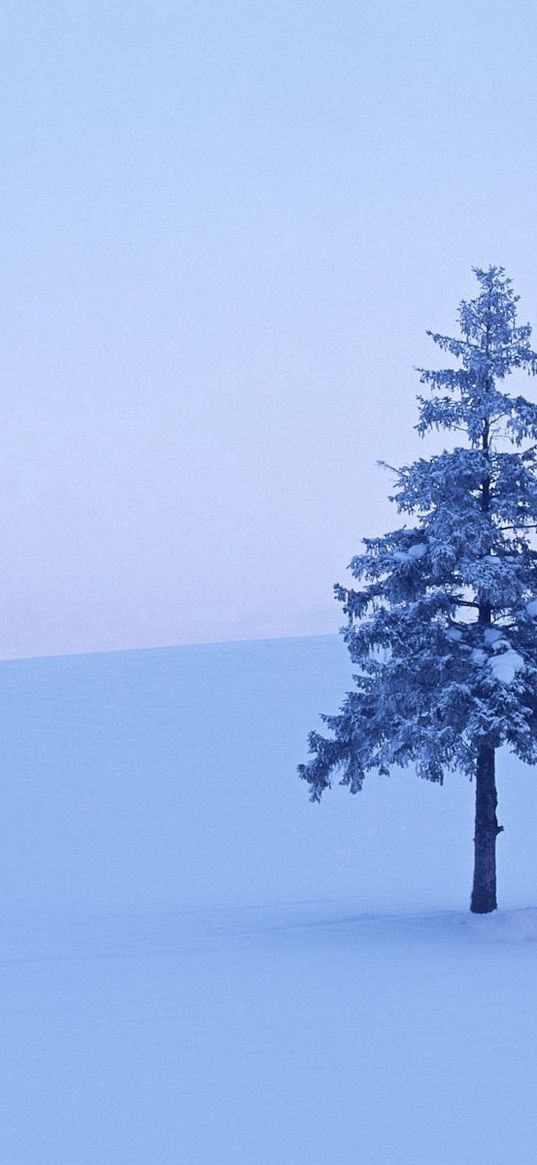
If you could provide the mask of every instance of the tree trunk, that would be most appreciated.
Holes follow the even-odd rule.
[[[487,744],[482,744],[479,748],[476,769],[476,803],[474,849],[474,876],[470,911],[481,914],[491,912],[497,908],[496,887],[496,838],[501,829],[498,825],[496,813],[497,803],[497,796],[495,780],[495,748]]]

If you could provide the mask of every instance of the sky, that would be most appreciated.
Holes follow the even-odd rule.
[[[454,330],[457,302],[473,293],[472,265],[504,264],[521,296],[520,319],[537,322],[537,238],[535,136],[537,125],[537,5],[527,2],[401,0],[366,4],[358,0],[5,0],[0,9],[2,184],[1,330],[3,383],[0,446],[2,585],[0,656],[9,657],[335,632],[343,619],[331,592],[362,539],[397,524],[380,458],[397,465],[428,451],[415,433],[416,366],[439,363],[425,329]]]

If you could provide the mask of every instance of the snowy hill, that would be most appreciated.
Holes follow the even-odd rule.
[[[500,763],[499,915],[471,920],[466,912],[471,874],[473,789],[455,777],[441,790],[406,773],[371,781],[355,799],[337,787],[317,807],[293,773],[320,710],[336,711],[350,676],[344,646],[334,637],[304,639],[11,662],[0,665],[3,782],[1,866],[3,1159],[11,1165],[48,1161],[64,1165],[356,1165],[467,1165],[483,1158],[490,1165],[532,1165],[537,1155],[533,1061],[537,1034],[534,981],[537,968],[537,856],[534,839],[537,798],[535,775],[505,757]]]

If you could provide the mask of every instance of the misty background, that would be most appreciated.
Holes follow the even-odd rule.
[[[336,631],[342,618],[331,591],[363,537],[395,523],[388,476],[375,466],[379,457],[396,464],[427,451],[413,430],[418,378],[412,366],[441,362],[425,328],[453,331],[458,301],[475,293],[471,265],[504,264],[521,296],[520,317],[537,323],[535,136],[537,120],[537,9],[532,2],[453,1],[445,7],[418,0],[366,4],[356,0],[175,0],[4,1],[0,11],[2,172],[2,409],[0,433],[2,601],[0,655],[7,657]]]

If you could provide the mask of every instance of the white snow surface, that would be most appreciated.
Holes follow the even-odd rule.
[[[312,639],[11,662],[0,665],[2,724],[1,1013],[2,1159],[11,1165],[333,1165],[534,1165],[537,1155],[535,1048],[537,1044],[537,855],[534,839],[537,798],[535,774],[506,756],[499,763],[500,820],[506,829],[499,839],[500,912],[482,919],[466,910],[471,871],[473,787],[455,776],[439,789],[407,772],[370,780],[355,798],[339,787],[314,806],[293,771],[320,710],[335,711],[351,675],[342,643],[331,636]]]
[[[404,551],[398,551],[394,552],[394,556],[395,560],[401,563],[406,563],[418,560],[424,556],[427,550],[427,545],[424,543],[416,543]]]
[[[489,666],[493,672],[496,679],[499,681],[507,684],[512,683],[518,671],[522,670],[525,666],[523,657],[510,647],[508,650],[493,656],[489,659]]]
[[[505,639],[503,631],[494,627],[488,627],[484,630],[483,637],[486,644],[497,647],[500,644],[508,644],[507,640]]]
[[[453,627],[449,627],[446,633],[448,638],[455,642],[460,641],[463,637],[462,631],[457,628]]]

